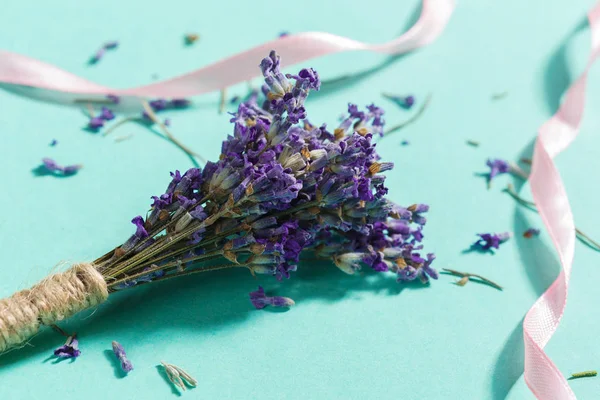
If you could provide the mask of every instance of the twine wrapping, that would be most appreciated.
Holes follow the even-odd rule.
[[[85,309],[96,306],[106,300],[108,296],[107,286],[101,274],[89,263],[81,263],[73,266],[66,271],[49,276],[29,289],[22,290],[5,299],[0,300],[0,353],[24,343],[38,332],[41,325],[51,325],[61,320],[68,318]]]

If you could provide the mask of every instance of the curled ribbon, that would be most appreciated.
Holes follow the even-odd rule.
[[[567,91],[564,101],[557,112],[540,127],[537,141],[535,145],[530,183],[532,194],[540,214],[559,256],[562,268],[558,277],[527,313],[523,323],[525,351],[524,374],[527,385],[538,399],[572,399],[576,398],[564,377],[543,350],[557,328],[565,308],[574,252],[575,228],[571,209],[566,192],[553,158],[567,147],[577,136],[582,118],[585,104],[585,89],[589,70],[600,53],[600,2],[588,12],[588,17],[591,34],[591,51],[585,70]]]
[[[254,78],[258,71],[257,64],[270,50],[275,49],[281,56],[285,66],[291,65],[324,55],[348,51],[364,50],[385,54],[401,54],[425,45],[436,39],[443,31],[454,9],[454,0],[423,0],[421,13],[419,19],[409,30],[399,37],[387,43],[374,45],[323,32],[308,32],[286,36],[260,45],[189,73],[148,85],[126,89],[116,89],[100,85],[77,76],[47,63],[18,54],[0,50],[0,82],[50,90],[55,93],[42,96],[47,100],[66,102],[73,102],[83,95],[88,99],[101,98],[108,94],[135,99],[153,97],[163,97],[180,98],[215,91]]]

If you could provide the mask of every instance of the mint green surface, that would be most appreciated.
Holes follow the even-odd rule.
[[[79,332],[82,357],[58,363],[48,357],[64,338],[48,330],[31,341],[31,346],[0,357],[0,399],[163,399],[177,396],[156,366],[162,360],[181,366],[198,379],[198,387],[183,394],[185,398],[199,399],[533,399],[522,378],[523,356],[521,321],[528,309],[555,277],[559,267],[547,234],[528,240],[521,237],[527,227],[543,227],[537,214],[520,208],[501,190],[511,179],[502,175],[489,192],[478,172],[484,172],[487,156],[515,160],[529,155],[537,128],[556,110],[559,95],[587,61],[589,36],[584,17],[593,1],[462,0],[442,37],[430,47],[388,63],[385,57],[364,53],[342,54],[309,62],[326,79],[359,71],[376,70],[348,83],[325,87],[307,102],[311,122],[335,124],[349,101],[364,105],[373,101],[386,107],[388,124],[397,123],[412,115],[379,96],[382,91],[415,95],[419,103],[432,92],[432,104],[417,124],[380,142],[382,158],[397,162],[388,179],[391,198],[401,203],[426,202],[432,206],[426,231],[426,247],[438,254],[437,266],[480,273],[506,287],[503,293],[473,282],[462,288],[452,284],[456,278],[445,275],[429,287],[405,286],[372,274],[361,277],[346,276],[330,265],[305,262],[291,280],[280,283],[267,277],[254,278],[241,271],[228,271],[158,284],[112,296],[105,305],[64,325],[66,330]],[[106,138],[83,130],[87,119],[80,110],[41,103],[0,90],[0,147],[3,172],[0,176],[0,297],[37,282],[62,261],[92,260],[125,239],[133,231],[129,219],[146,211],[150,195],[162,193],[169,179],[168,172],[192,166],[183,153],[148,129],[130,123]],[[173,2],[59,0],[5,3],[0,12],[0,47],[48,61],[82,76],[116,87],[137,85],[183,73],[272,38],[282,31],[322,30],[370,42],[383,42],[401,33],[415,17],[419,1],[403,1],[203,2],[188,0]],[[600,368],[598,305],[599,301],[600,255],[578,242],[566,315],[546,349],[563,374]],[[579,228],[600,240],[600,216],[597,211],[600,129],[600,67],[590,73],[587,110],[580,137],[558,160]],[[226,115],[217,114],[218,93],[196,97],[194,110],[170,113],[173,131],[180,139],[209,158],[217,158],[221,141],[231,129]],[[512,231],[517,235],[494,255],[462,254],[478,232]],[[254,310],[246,295],[260,284],[269,292],[294,298],[297,306],[288,312]],[[86,167],[72,178],[36,177],[31,172],[46,155],[64,164],[83,163]],[[123,379],[109,349],[113,339],[123,343],[136,369]],[[599,398],[600,378],[571,381],[574,392],[582,399]],[[115,39],[122,44],[93,68],[85,62],[102,42]],[[195,47],[184,48],[181,37],[187,32],[198,32],[202,37]],[[230,94],[245,94],[245,85],[230,89]],[[114,137],[130,134],[132,139],[115,144]],[[478,149],[465,144],[467,138],[482,142]],[[507,91],[505,99],[492,101],[492,94]],[[60,142],[55,148],[47,146],[54,137]],[[530,199],[527,185],[520,192]]]

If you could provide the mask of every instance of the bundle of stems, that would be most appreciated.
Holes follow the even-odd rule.
[[[233,132],[223,143],[219,160],[184,172],[174,171],[165,193],[155,196],[148,215],[134,217],[135,233],[123,243],[90,263],[80,263],[0,302],[0,352],[24,343],[43,325],[51,325],[82,310],[102,303],[111,293],[158,281],[226,268],[243,268],[254,274],[274,275],[279,280],[290,277],[303,254],[330,260],[342,271],[352,275],[364,265],[376,271],[394,273],[398,281],[420,280],[425,283],[439,275],[431,266],[434,254],[421,255],[422,231],[428,206],[423,204],[401,207],[386,199],[385,172],[393,167],[393,163],[380,161],[372,137],[383,134],[383,110],[373,104],[362,110],[350,103],[348,115],[332,133],[324,125],[314,126],[308,121],[304,102],[310,90],[319,90],[320,80],[315,70],[303,69],[296,75],[284,75],[279,68],[280,57],[272,51],[260,64],[265,82],[262,92],[264,100],[260,106],[256,92],[232,114]]]

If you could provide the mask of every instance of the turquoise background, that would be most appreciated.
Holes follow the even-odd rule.
[[[390,276],[347,277],[332,266],[305,262],[289,281],[252,277],[240,271],[226,271],[158,284],[111,296],[107,304],[64,325],[67,330],[79,332],[82,357],[56,364],[48,356],[64,339],[50,330],[33,339],[29,347],[0,356],[0,399],[160,399],[175,396],[156,366],[162,360],[181,366],[198,379],[198,388],[184,394],[188,399],[532,399],[523,379],[522,317],[557,274],[559,266],[547,234],[528,240],[520,236],[528,226],[543,228],[537,214],[520,208],[501,190],[512,178],[501,176],[490,191],[476,172],[484,172],[487,156],[516,160],[529,154],[537,129],[555,110],[562,92],[588,59],[589,36],[584,16],[594,1],[461,0],[443,36],[431,46],[391,62],[381,55],[348,53],[310,61],[324,79],[369,70],[350,82],[326,86],[306,104],[311,121],[335,123],[349,101],[364,105],[373,101],[386,107],[388,124],[395,124],[412,115],[379,96],[382,91],[415,94],[418,102],[432,92],[432,104],[418,123],[382,141],[379,149],[384,159],[397,162],[388,177],[391,198],[405,205],[424,201],[431,205],[425,246],[438,254],[437,266],[479,273],[504,285],[503,293],[473,282],[462,288],[452,284],[456,278],[443,276],[429,287],[397,285]],[[0,296],[6,296],[45,277],[61,261],[92,260],[125,239],[133,231],[129,220],[147,209],[150,195],[162,193],[169,179],[168,172],[192,166],[182,152],[150,130],[131,123],[106,138],[82,130],[87,120],[81,110],[42,103],[0,90],[0,144],[3,172],[0,176]],[[420,1],[338,2],[307,0],[300,2],[203,2],[184,0],[175,2],[55,0],[4,4],[0,13],[0,48],[27,54],[115,88],[138,85],[186,72],[275,37],[281,31],[322,30],[377,44],[396,36],[415,20]],[[599,368],[599,254],[578,242],[566,315],[546,350],[564,374]],[[600,128],[600,68],[590,73],[587,111],[579,138],[557,161],[571,200],[577,227],[600,240],[600,216],[597,212]],[[217,114],[218,93],[194,98],[195,109],[164,114],[172,119],[172,130],[182,141],[209,158],[217,158],[221,141],[231,129],[227,116]],[[260,284],[269,292],[293,297],[298,305],[288,312],[254,310],[246,295]],[[514,231],[517,236],[494,254],[462,254],[478,232]],[[83,163],[86,167],[72,178],[36,177],[31,171],[48,155],[61,163]],[[112,339],[123,343],[136,369],[122,379],[109,350]],[[571,381],[574,392],[582,399],[598,398],[600,378]],[[85,62],[101,43],[116,38],[121,46],[91,68]],[[190,49],[182,46],[183,33],[198,32],[202,40]],[[492,102],[491,94],[506,91],[508,97]],[[230,94],[245,94],[245,84],[230,89]],[[132,139],[115,144],[113,137],[132,134]],[[482,142],[478,149],[465,145],[467,138]],[[55,148],[48,145],[54,137],[60,142]],[[520,192],[530,199],[527,185]]]

